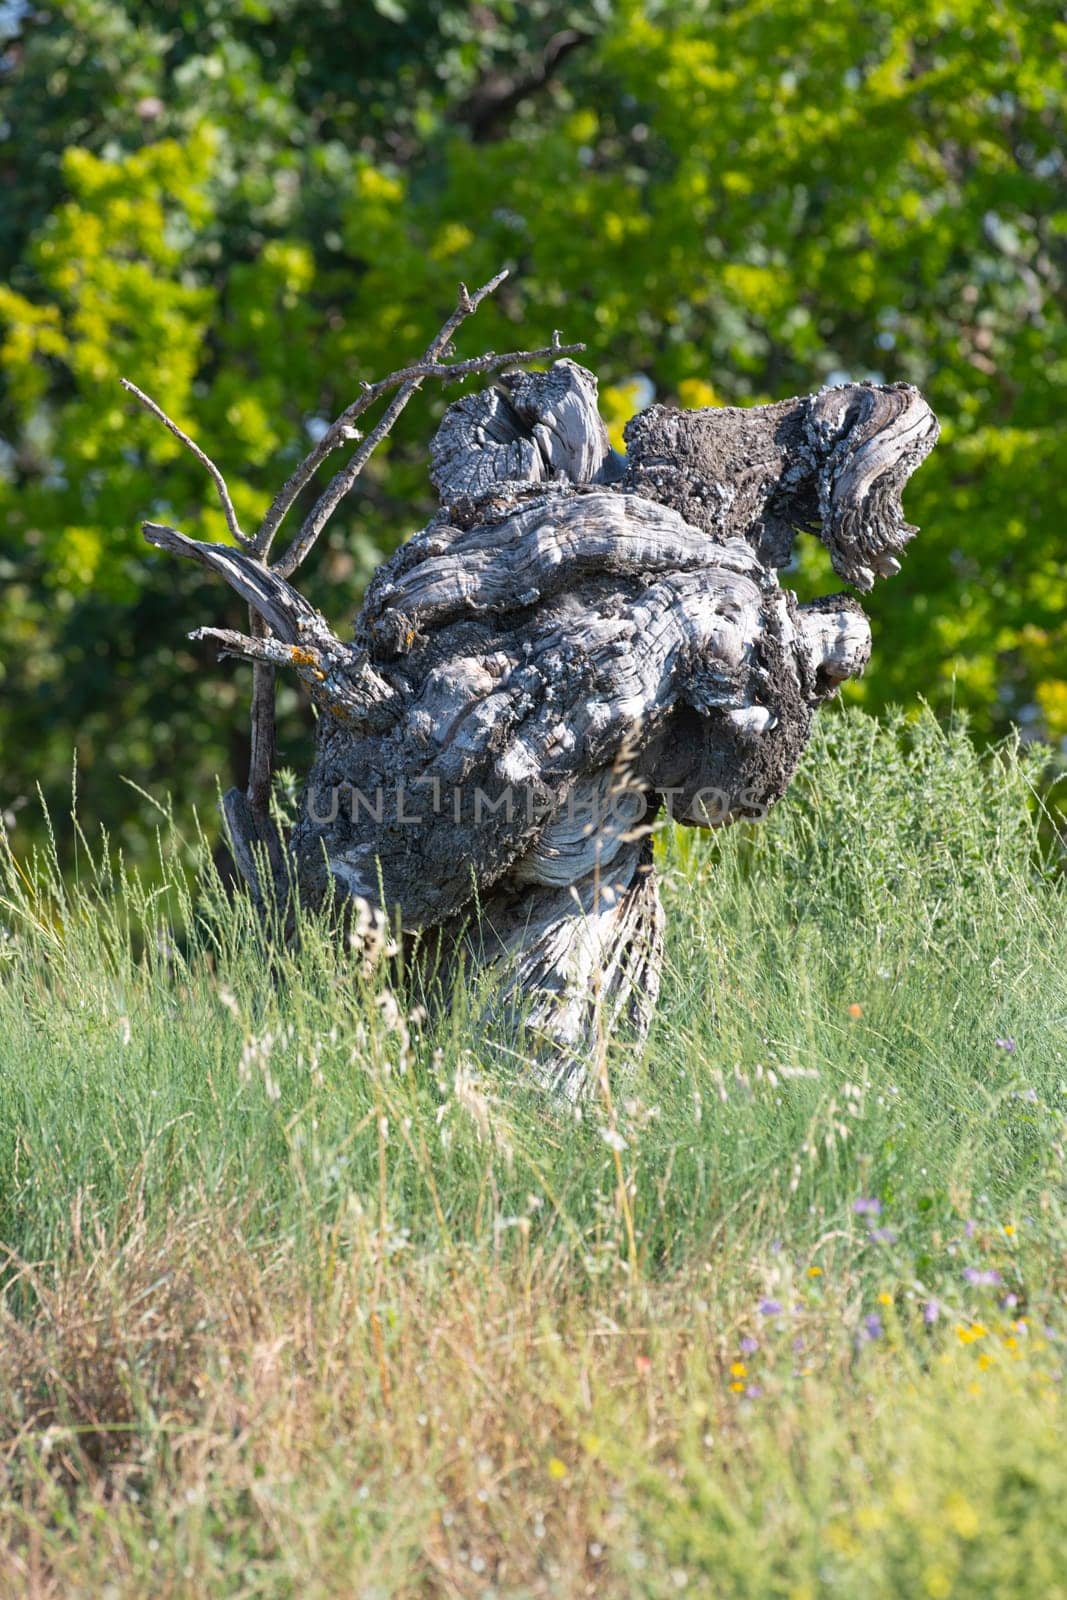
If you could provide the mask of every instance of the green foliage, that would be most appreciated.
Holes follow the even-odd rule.
[[[128,847],[143,849],[150,830],[118,775],[202,799],[243,760],[246,682],[182,639],[196,623],[238,621],[227,596],[141,550],[135,527],[148,514],[216,538],[222,521],[194,465],[116,390],[120,372],[160,397],[226,469],[241,516],[253,518],[306,444],[308,425],[341,409],[359,376],[377,376],[416,352],[464,279],[513,268],[507,292],[463,332],[464,352],[543,338],[555,323],[586,342],[616,428],[643,390],[689,405],[771,399],[847,375],[919,382],[944,422],[944,441],[909,491],[909,513],[924,527],[901,576],[874,596],[875,658],[856,694],[871,708],[923,694],[939,709],[966,704],[981,735],[1001,733],[1011,718],[1067,738],[1067,578],[1060,394],[1067,369],[1064,25],[1058,4],[882,1],[876,6],[748,3],[465,5],[398,0],[354,8],[292,0],[136,5],[130,0],[62,0],[46,14],[25,16],[3,62],[0,335],[1,802],[8,810],[40,780],[55,799],[76,741],[89,812],[112,819]],[[425,441],[443,397],[416,405],[334,530],[312,584],[313,598],[336,617],[353,607],[370,564],[426,515]],[[283,747],[295,762],[308,717],[291,690],[282,700]],[[808,592],[827,582],[821,548],[811,541],[795,581]],[[543,83],[546,42],[572,28],[581,38]]]
[[[52,863],[3,859],[0,902],[0,1225],[10,1255],[0,1307],[0,1426],[7,1470],[0,1502],[0,1577],[18,1594],[28,1567],[64,1593],[252,1595],[427,1594],[531,1594],[664,1595],[1022,1598],[1062,1595],[1066,1538],[1062,1378],[1067,880],[1044,869],[1029,801],[1037,763],[1011,745],[984,757],[929,715],[882,725],[854,710],[825,717],[791,796],[764,825],[715,838],[666,832],[661,847],[671,944],[662,1008],[652,1040],[612,1106],[596,1097],[581,1120],[521,1091],[514,1068],[474,1051],[465,1019],[420,1029],[316,919],[270,971],[246,901],[229,906],[210,881],[192,886],[164,829],[164,887],[149,894],[80,851],[77,882]]]

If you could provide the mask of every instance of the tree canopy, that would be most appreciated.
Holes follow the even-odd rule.
[[[0,6],[0,804],[10,814],[39,782],[53,802],[64,793],[76,745],[84,807],[136,851],[151,836],[143,802],[122,778],[187,803],[242,775],[248,679],[184,637],[198,623],[241,624],[207,579],[175,569],[141,544],[137,525],[147,515],[206,539],[227,536],[209,481],[176,441],[122,394],[120,374],[154,394],[224,467],[239,515],[252,523],[315,433],[369,380],[415,356],[454,299],[456,285],[511,267],[507,289],[464,330],[459,354],[546,341],[553,327],[584,341],[614,427],[651,397],[687,406],[772,400],[846,378],[918,383],[941,418],[944,442],[909,489],[905,507],[923,529],[898,577],[873,595],[874,661],[853,699],[965,705],[986,735],[1014,721],[1067,740],[1067,495],[1061,396],[1067,371],[1067,22],[1051,0],[883,0],[844,6],[821,0],[617,0],[613,3],[285,0],[61,0]],[[336,519],[314,573],[311,597],[340,624],[374,564],[430,513],[425,443],[450,391],[421,398]],[[281,696],[283,755],[307,735],[307,709],[290,689]],[[821,547],[810,539],[795,584],[827,587]]]

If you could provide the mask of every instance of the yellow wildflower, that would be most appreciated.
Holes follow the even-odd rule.
[[[960,1493],[952,1492],[946,1499],[944,1508],[946,1519],[952,1528],[962,1539],[973,1539],[980,1529],[980,1518],[974,1507]]]

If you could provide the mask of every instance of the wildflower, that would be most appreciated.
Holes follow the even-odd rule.
[[[884,1331],[881,1317],[876,1313],[871,1313],[864,1318],[863,1327],[863,1338],[868,1341],[872,1341],[881,1337]]]
[[[852,1201],[852,1212],[858,1216],[880,1216],[882,1209],[881,1200],[875,1197],[858,1197]]]
[[[969,1344],[975,1342],[986,1335],[987,1329],[980,1323],[975,1323],[971,1325],[958,1324],[956,1330],[959,1341],[964,1344]]]
[[[936,1323],[940,1315],[940,1307],[939,1302],[935,1299],[930,1299],[925,1304],[923,1308],[923,1321],[925,1325],[930,1326]]]
[[[741,1378],[747,1376],[747,1369],[743,1362],[738,1361],[733,1363],[730,1368],[731,1374],[734,1378]]]
[[[812,1265],[807,1270],[807,1275],[812,1278],[816,1278],[822,1275],[823,1269],[817,1265]]]
[[[1014,1038],[1009,1036],[1002,1038],[995,1038],[994,1045],[1009,1054],[1015,1053],[1016,1045]]]
[[[757,1308],[760,1314],[764,1316],[777,1316],[782,1314],[783,1308],[779,1300],[772,1298],[764,1298],[760,1300]]]
[[[878,1297],[879,1303],[884,1306],[891,1306],[893,1302],[893,1298],[891,1294],[887,1292],[881,1292]]]
[[[758,1341],[750,1336],[744,1336],[739,1343],[739,1347],[743,1355],[750,1355],[756,1353],[759,1348]]]
[[[547,1466],[548,1476],[556,1481],[561,1481],[567,1477],[567,1468],[564,1462],[559,1458],[554,1456],[549,1459]]]
[[[651,1359],[646,1355],[639,1355],[635,1357],[635,1368],[637,1372],[643,1375],[651,1371],[652,1364]]]
[[[849,1005],[847,1009],[849,1017],[853,1019],[860,1019],[863,1015],[863,1006],[854,1002]]]
[[[944,1509],[946,1517],[954,1532],[964,1539],[973,1539],[979,1531],[981,1524],[979,1515],[972,1505],[957,1493],[952,1493],[946,1499]]]
[[[995,1286],[1001,1284],[1001,1277],[997,1269],[982,1269],[969,1267],[964,1269],[963,1276],[966,1282],[973,1286]]]
[[[763,1392],[762,1387],[757,1384],[749,1384],[744,1392],[747,1399],[757,1399],[761,1397]]]
[[[871,1242],[881,1244],[893,1244],[897,1241],[898,1235],[893,1229],[887,1228],[878,1228],[869,1231],[868,1237]]]
[[[736,1380],[730,1383],[730,1390],[735,1393],[743,1393],[746,1386],[741,1380]]]
[[[1003,1230],[1006,1236],[1010,1237],[1014,1236],[1016,1229],[1014,1225],[1009,1223],[1004,1225]]]

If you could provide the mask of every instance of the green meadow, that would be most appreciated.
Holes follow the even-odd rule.
[[[853,711],[825,715],[792,791],[765,823],[714,835],[665,831],[659,842],[670,933],[665,995],[646,1047],[612,1046],[609,1079],[579,1114],[546,1101],[479,1038],[473,995],[446,1021],[430,1022],[394,963],[364,961],[320,920],[304,918],[297,952],[268,947],[245,902],[228,900],[203,848],[160,822],[159,859],[142,885],[82,835],[74,863],[4,856],[0,911],[0,1236],[4,1240],[0,1383],[0,1593],[46,1597],[653,1596],[1050,1600],[1067,1594],[1067,1454],[1063,1449],[1067,883],[1041,826],[1041,752],[1009,745],[980,756],[961,726]]]

